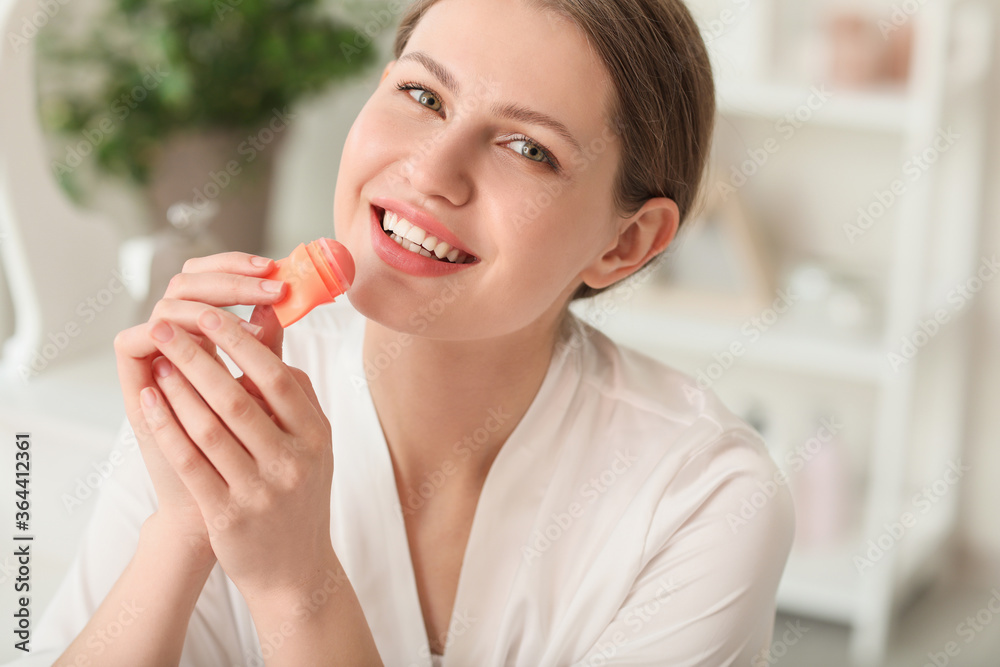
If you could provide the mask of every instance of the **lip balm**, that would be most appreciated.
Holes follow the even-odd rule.
[[[316,306],[333,301],[351,286],[355,273],[354,262],[347,248],[337,241],[325,237],[297,246],[288,257],[276,261],[276,267],[264,278],[283,281],[289,284],[285,297],[272,306],[279,322],[284,329],[299,320]]]

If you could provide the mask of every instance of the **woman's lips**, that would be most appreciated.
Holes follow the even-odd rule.
[[[388,236],[382,227],[381,209],[371,204],[370,209],[371,232],[370,236],[373,247],[377,255],[387,264],[399,270],[412,275],[424,277],[431,277],[449,275],[469,268],[479,263],[478,259],[470,263],[457,264],[450,262],[427,257],[403,248]]]
[[[465,253],[470,256],[477,257],[449,228],[429,212],[404,199],[397,199],[386,196],[375,196],[370,199],[369,203],[379,209],[393,214],[398,219],[402,219],[409,225],[415,226],[421,230],[428,236],[434,237]]]
[[[378,206],[374,206],[384,233],[403,248],[437,261],[460,264],[476,262],[477,258],[460,247],[454,245],[449,241],[443,239],[393,212],[388,211]],[[393,229],[386,229],[386,216],[393,215]],[[428,246],[425,241],[431,239],[435,242]],[[419,230],[415,235],[413,229]],[[440,251],[436,250],[438,246]]]

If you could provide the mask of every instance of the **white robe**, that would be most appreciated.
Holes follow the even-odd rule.
[[[613,341],[574,318],[530,407],[496,457],[481,492],[464,557],[444,659],[444,667],[557,666],[745,667],[770,645],[773,630],[776,590],[792,544],[794,518],[789,490],[759,435],[689,376]],[[334,471],[331,504],[332,544],[359,598],[386,667],[432,666],[391,460],[365,378],[361,349],[365,320],[343,299],[315,310],[285,332],[284,361],[308,372],[333,429]],[[156,496],[138,448],[125,446],[130,431],[125,424],[118,445],[127,459],[104,484],[85,535],[66,577],[33,633],[33,654],[11,665],[50,665],[81,630],[134,555],[141,523],[156,509]],[[244,600],[217,563],[192,615],[181,661],[183,667],[263,666],[260,643]],[[507,417],[499,405],[482,420],[484,429]],[[447,465],[423,487],[429,493],[447,477]],[[477,436],[452,449],[459,465]]]

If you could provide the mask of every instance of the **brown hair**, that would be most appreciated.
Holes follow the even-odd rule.
[[[697,25],[682,0],[529,0],[532,7],[554,11],[579,26],[606,67],[617,94],[606,111],[611,127],[620,138],[621,154],[613,192],[616,209],[624,218],[635,214],[649,198],[668,197],[677,204],[682,223],[693,208],[706,167],[715,117],[715,91],[708,54]],[[399,58],[422,15],[438,0],[415,0],[402,16],[395,38],[394,53]],[[589,298],[613,286],[595,289],[582,282],[571,299]]]

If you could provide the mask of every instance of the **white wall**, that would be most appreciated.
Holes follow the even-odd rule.
[[[1000,420],[1000,286],[991,282],[981,293],[973,315],[977,321],[973,351],[973,363],[966,440],[967,459],[974,467],[964,491],[960,531],[973,553],[1000,560],[1000,523],[997,519],[997,509],[1000,504]],[[997,18],[994,34],[996,38],[988,117],[992,119],[988,142],[984,187],[983,222],[979,255],[1000,255],[1000,128],[1000,65],[1000,14],[1000,1],[996,8]]]

